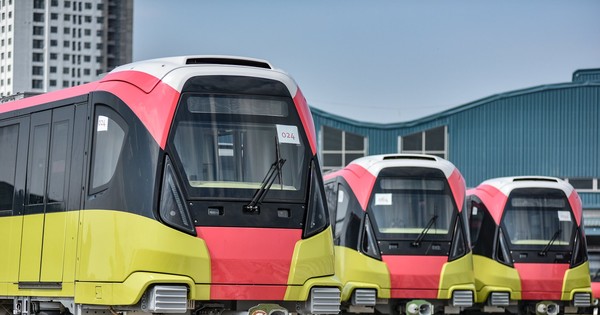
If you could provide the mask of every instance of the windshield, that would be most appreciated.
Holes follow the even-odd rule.
[[[511,193],[506,205],[503,221],[504,228],[509,238],[511,244],[515,246],[523,246],[539,248],[543,248],[550,244],[553,246],[566,245],[570,245],[572,240],[575,227],[571,209],[567,199],[562,191],[553,189],[521,189],[515,190]]]
[[[424,174],[415,174],[414,169],[411,175],[399,177],[380,176],[375,183],[368,210],[374,219],[378,235],[385,237],[407,239],[413,240],[423,233],[422,239],[446,240],[451,238],[452,231],[451,226],[457,210],[450,189],[442,172],[438,170],[429,170]],[[397,169],[396,173],[403,172]]]
[[[183,170],[189,191],[196,197],[207,196],[241,198],[251,198],[260,187],[273,164],[281,159],[285,160],[264,199],[296,199],[300,201],[304,199],[304,185],[308,168],[307,148],[305,146],[305,136],[291,99],[283,97],[265,97],[238,95],[188,94],[183,96],[178,115],[173,139],[173,143]]]

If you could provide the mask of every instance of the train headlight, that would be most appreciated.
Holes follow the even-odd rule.
[[[304,238],[307,238],[317,234],[327,228],[329,220],[328,213],[325,206],[324,197],[324,193],[320,187],[320,173],[314,160],[311,166],[312,170],[311,175],[310,193],[304,233]]]
[[[168,156],[165,157],[165,165],[163,175],[163,180],[161,189],[159,213],[161,220],[168,225],[185,232],[195,235],[195,229],[193,225],[184,199],[176,179],[172,164]]]

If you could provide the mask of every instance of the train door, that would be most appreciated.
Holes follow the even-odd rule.
[[[28,161],[22,236],[19,276],[20,287],[27,287],[27,283],[34,283],[36,287],[45,282],[48,286],[59,286],[63,279],[63,271],[66,235],[67,231],[67,212],[68,183],[71,160],[73,129],[74,105],[31,114]]]

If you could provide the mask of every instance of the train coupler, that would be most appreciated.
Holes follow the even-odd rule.
[[[258,305],[251,307],[248,311],[248,315],[288,315],[289,311],[285,308],[277,304],[258,304]]]

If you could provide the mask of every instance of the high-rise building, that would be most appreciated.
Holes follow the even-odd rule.
[[[132,56],[133,0],[0,0],[0,96],[6,96],[18,93],[40,93],[86,83],[95,80],[98,76],[121,64],[131,62]]]

